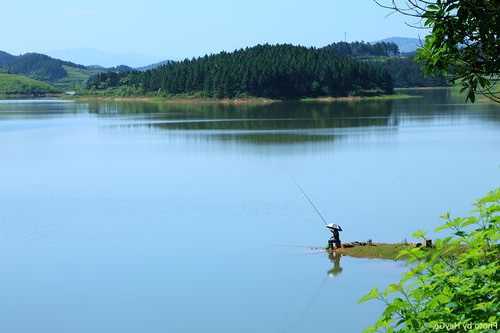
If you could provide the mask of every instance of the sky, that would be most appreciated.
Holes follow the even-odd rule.
[[[0,22],[0,49],[14,54],[29,52],[56,53],[73,52],[77,49],[89,51],[94,50],[116,57],[135,57],[137,62],[151,62],[169,59],[175,60],[265,43],[289,43],[310,46],[323,46],[335,41],[344,40],[346,32],[348,41],[360,40],[375,41],[391,36],[418,37],[419,31],[405,25],[406,18],[396,15],[389,15],[388,10],[379,7],[371,0],[254,0],[242,1],[220,0],[135,0],[26,0],[22,1],[2,1],[2,18]]]

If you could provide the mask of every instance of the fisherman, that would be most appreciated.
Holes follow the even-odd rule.
[[[338,249],[342,247],[341,243],[339,233],[342,229],[339,225],[335,224],[327,224],[327,222],[319,210],[313,202],[300,185],[296,183],[296,185],[314,209],[318,215],[324,223],[327,228],[331,231],[333,235],[328,242],[329,244],[328,248],[332,250],[334,249],[334,244],[336,249]]]
[[[341,244],[339,232],[343,231],[342,230],[342,229],[339,225],[335,224],[329,224],[325,226],[332,232],[332,237],[328,240],[329,245],[329,249],[334,249],[334,245],[335,245],[335,249],[337,249],[341,248]]]

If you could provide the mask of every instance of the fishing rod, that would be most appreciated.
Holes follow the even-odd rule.
[[[328,224],[326,220],[311,199],[300,185],[295,181],[294,180],[295,185],[296,185],[303,195],[311,205],[319,216],[325,225],[329,225]]]

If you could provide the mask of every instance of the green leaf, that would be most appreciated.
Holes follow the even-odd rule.
[[[391,294],[397,292],[401,291],[402,287],[401,284],[397,283],[399,284],[390,284],[384,291],[384,296],[386,297]]]
[[[450,299],[451,298],[446,295],[442,294],[438,294],[435,298],[437,302],[439,302],[441,304],[445,304],[449,302]]]
[[[420,230],[417,231],[412,234],[412,237],[419,239],[425,239],[426,235],[424,231]]]
[[[362,297],[358,302],[359,303],[364,303],[371,300],[376,299],[380,296],[380,294],[377,288],[373,288],[370,292]]]
[[[440,9],[437,5],[433,4],[431,4],[427,7],[427,11],[429,12],[438,11]]]

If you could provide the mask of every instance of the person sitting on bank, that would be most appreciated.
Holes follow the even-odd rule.
[[[332,236],[329,241],[329,248],[332,249],[334,248],[334,244],[336,249],[341,248],[340,234],[338,233],[342,231],[342,229],[339,225],[335,224],[329,224],[325,226],[332,232]]]

